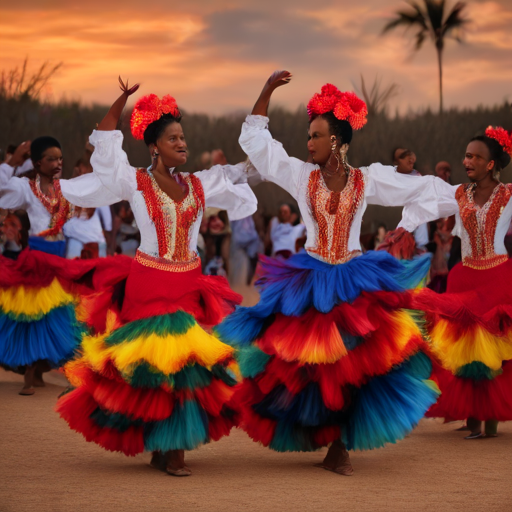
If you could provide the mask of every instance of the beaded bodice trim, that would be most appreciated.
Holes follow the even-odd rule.
[[[309,209],[315,222],[316,240],[316,246],[306,248],[309,253],[315,254],[324,261],[333,264],[345,263],[360,251],[348,251],[348,244],[352,222],[364,197],[365,182],[363,173],[358,169],[351,170],[345,187],[341,192],[334,192],[328,189],[319,168],[310,173],[308,184],[307,199]]]
[[[142,192],[149,216],[156,228],[158,243],[158,257],[174,263],[182,263],[194,261],[198,258],[197,254],[190,249],[191,230],[200,213],[204,210],[205,202],[203,187],[199,179],[191,175],[186,176],[180,175],[181,182],[187,187],[187,194],[179,201],[174,201],[164,192],[159,187],[151,172],[145,169],[137,169],[137,189]]]
[[[495,253],[494,243],[496,230],[499,219],[512,194],[512,186],[499,183],[495,188],[488,201],[481,207],[476,204],[473,196],[474,190],[472,184],[461,185],[456,192],[456,199],[458,203],[461,221],[465,231],[462,237],[462,247],[463,265],[478,269],[492,268],[506,261],[509,256]]]

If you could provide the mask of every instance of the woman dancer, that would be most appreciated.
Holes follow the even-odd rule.
[[[30,221],[28,245],[38,250],[23,249],[16,261],[0,256],[0,363],[9,367],[25,367],[24,384],[20,395],[31,395],[35,393],[34,387],[44,386],[42,373],[53,367],[58,367],[72,357],[79,343],[82,330],[76,318],[75,309],[80,293],[90,293],[93,289],[91,272],[95,266],[94,262],[70,262],[58,256],[65,254],[65,244],[62,230],[66,221],[72,214],[73,208],[60,191],[60,180],[55,178],[62,172],[62,154],[59,142],[52,137],[45,136],[22,144],[17,148],[8,164],[0,165],[0,208],[26,210]],[[22,165],[29,148],[36,174],[36,179],[12,176],[16,167]],[[101,187],[97,178],[90,178],[86,189],[96,191]]]
[[[361,220],[366,204],[399,205],[420,200],[422,191],[433,187],[433,179],[398,175],[393,168],[376,164],[360,169],[350,167],[345,157],[354,131],[366,123],[366,105],[354,93],[343,93],[328,83],[307,105],[310,122],[308,148],[314,163],[306,163],[288,156],[280,143],[272,139],[267,127],[267,110],[271,95],[276,88],[289,82],[291,75],[284,70],[271,76],[242,128],[240,144],[262,177],[280,185],[297,200],[307,231],[306,253],[294,255],[288,260],[262,259],[261,298],[253,308],[240,308],[215,329],[221,339],[237,348],[241,373],[245,378],[239,395],[242,411],[242,426],[252,438],[277,451],[311,451],[332,443],[321,467],[347,476],[353,473],[347,449],[372,449],[402,438],[409,433],[437,398],[438,391],[429,378],[431,366],[427,357],[420,353],[422,342],[420,332],[408,314],[400,309],[400,291],[416,285],[428,268],[422,261],[409,269],[409,280],[404,277],[404,265],[384,251],[361,254],[359,240]]]
[[[500,183],[500,172],[510,163],[512,151],[512,135],[502,128],[489,127],[483,136],[478,136],[469,141],[463,161],[470,183],[456,186],[444,184],[436,200],[443,204],[444,216],[456,214],[456,224],[454,232],[462,240],[462,261],[453,268],[448,276],[446,293],[438,294],[426,289],[414,296],[413,307],[426,312],[428,333],[434,354],[439,358],[443,368],[437,368],[434,377],[442,391],[439,401],[428,411],[428,416],[443,417],[449,420],[466,420],[471,433],[464,439],[473,439],[496,436],[498,421],[512,421],[512,291],[509,284],[512,280],[512,262],[508,257],[504,241],[512,216],[512,185]],[[482,421],[486,425],[482,433]]]
[[[233,349],[205,331],[200,325],[214,326],[242,299],[239,295],[230,290],[226,280],[217,276],[203,276],[196,250],[198,233],[204,208],[208,206],[226,208],[233,219],[246,217],[256,210],[256,198],[247,184],[232,185],[231,179],[243,180],[243,167],[236,177],[234,170],[219,166],[194,174],[177,172],[176,168],[187,162],[187,148],[181,124],[181,114],[173,97],[165,96],[161,99],[152,94],[138,100],[132,113],[131,130],[135,138],[145,140],[154,161],[149,169],[136,169],[130,166],[122,147],[122,134],[115,129],[127,99],[138,87],[130,89],[122,85],[123,92],[89,140],[96,147],[91,159],[94,174],[103,182],[105,193],[87,197],[72,181],[63,187],[63,194],[77,205],[88,207],[121,200],[129,201],[141,232],[141,243],[121,294],[117,285],[105,329],[100,335],[83,338],[82,357],[67,366],[66,373],[76,389],[58,400],[57,410],[72,428],[106,449],[130,455],[152,450],[151,465],[176,476],[189,476],[191,472],[184,462],[184,452],[228,434],[235,421],[234,412],[229,403],[236,388],[226,369],[232,361]]]

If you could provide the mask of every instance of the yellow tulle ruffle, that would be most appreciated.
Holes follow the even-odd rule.
[[[209,368],[231,356],[235,349],[223,343],[216,337],[208,333],[196,323],[185,334],[160,336],[155,334],[151,334],[110,346],[105,343],[105,339],[110,333],[107,328],[107,333],[96,336],[87,336],[83,338],[81,348],[82,358],[74,364],[86,364],[96,371],[101,371],[109,359],[116,367],[123,375],[131,375],[138,364],[146,362],[158,371],[167,375],[176,373],[189,363],[197,363],[205,367]],[[69,371],[72,372],[73,363],[69,363]]]
[[[447,320],[439,320],[430,333],[433,351],[440,359],[444,367],[455,373],[461,367],[476,361],[483,363],[492,370],[497,370],[501,369],[503,361],[512,359],[512,331],[503,337],[493,335],[480,326],[476,326],[462,335],[457,337],[455,330]]]
[[[75,299],[71,294],[65,292],[57,278],[55,278],[50,285],[44,288],[37,289],[33,289],[29,287],[21,286],[13,287],[5,289],[0,289],[0,307],[5,314],[13,314],[17,316],[24,315],[36,319],[47,314],[52,310],[60,306],[73,303]]]

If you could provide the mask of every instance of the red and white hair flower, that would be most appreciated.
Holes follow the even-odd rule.
[[[170,114],[177,118],[181,116],[176,101],[172,96],[168,95],[163,96],[161,100],[154,94],[150,94],[140,98],[136,103],[133,110],[130,123],[132,135],[138,140],[143,140],[145,129],[152,123],[160,119],[165,114]]]
[[[332,111],[336,118],[340,120],[346,120],[351,125],[352,129],[357,130],[361,128],[366,124],[368,111],[365,102],[352,92],[341,92],[333,84],[325,84],[322,88],[320,94],[316,92],[309,102],[307,108],[308,114],[310,119],[316,116]]]
[[[508,132],[504,128],[500,127],[494,127],[490,126],[485,130],[485,135],[490,138],[495,139],[503,148],[505,152],[512,156],[512,133]]]

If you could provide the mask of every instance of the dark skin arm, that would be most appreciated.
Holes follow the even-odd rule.
[[[119,76],[119,84],[122,91],[123,91],[121,95],[113,104],[106,115],[100,123],[97,128],[98,131],[110,131],[115,130],[127,101],[128,97],[137,91],[139,87],[139,84],[134,85],[133,87],[129,88],[127,80],[126,85]]]
[[[290,82],[292,78],[292,74],[285,70],[280,71],[276,71],[269,77],[262,90],[258,99],[255,104],[251,113],[253,115],[267,116],[270,99],[275,89]]]

